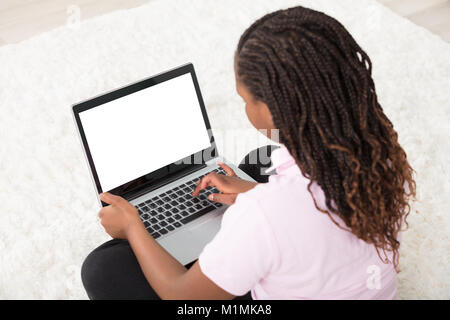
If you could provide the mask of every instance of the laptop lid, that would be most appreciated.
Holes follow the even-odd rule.
[[[190,63],[72,106],[74,116],[92,175],[98,194],[107,191],[125,198],[129,200],[204,166],[206,162],[217,156],[216,146],[193,65]]]

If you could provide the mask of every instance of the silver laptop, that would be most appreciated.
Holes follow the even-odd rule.
[[[75,120],[90,170],[98,195],[106,191],[123,197],[137,207],[142,221],[149,233],[170,253],[182,264],[187,264],[197,259],[204,246],[212,239],[220,228],[221,218],[227,206],[211,202],[206,197],[219,190],[209,187],[196,197],[192,196],[196,180],[211,172],[224,173],[217,163],[221,161],[228,164],[240,178],[252,180],[248,175],[219,156],[198,83],[193,65],[190,63],[77,104],[72,107]]]

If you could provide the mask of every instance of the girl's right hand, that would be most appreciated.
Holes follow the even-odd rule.
[[[238,194],[245,192],[251,189],[257,185],[257,183],[241,179],[235,173],[228,165],[219,162],[219,166],[223,168],[227,174],[227,175],[218,174],[214,172],[210,173],[197,182],[197,185],[193,193],[193,196],[197,196],[201,191],[209,186],[215,187],[222,193],[216,194],[218,193],[209,195],[208,199],[212,201],[230,205],[234,203]]]

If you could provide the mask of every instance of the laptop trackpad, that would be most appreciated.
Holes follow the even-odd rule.
[[[165,249],[181,263],[185,265],[197,259],[199,255],[207,243],[211,241],[219,230],[222,214],[210,219],[208,219],[202,223],[193,225],[192,227],[181,230],[168,237],[162,239],[158,241]]]

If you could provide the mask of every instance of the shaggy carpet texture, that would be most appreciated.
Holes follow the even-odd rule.
[[[0,48],[0,290],[0,299],[87,299],[81,283],[80,268],[85,256],[98,245],[109,239],[97,221],[98,205],[71,114],[71,104],[190,61],[195,65],[212,124],[223,154],[235,163],[251,149],[268,142],[259,134],[254,134],[246,118],[242,102],[235,91],[232,59],[240,34],[257,18],[276,9],[302,5],[322,11],[340,20],[368,53],[374,63],[374,76],[381,105],[394,124],[411,163],[417,172],[418,200],[412,207],[409,229],[404,232],[401,253],[398,298],[450,299],[449,250],[450,218],[449,139],[450,45],[423,29],[400,17],[373,0],[226,0],[199,0],[187,1],[165,0],[151,2],[135,9],[119,11],[83,22],[77,29],[65,26],[21,43]]]

